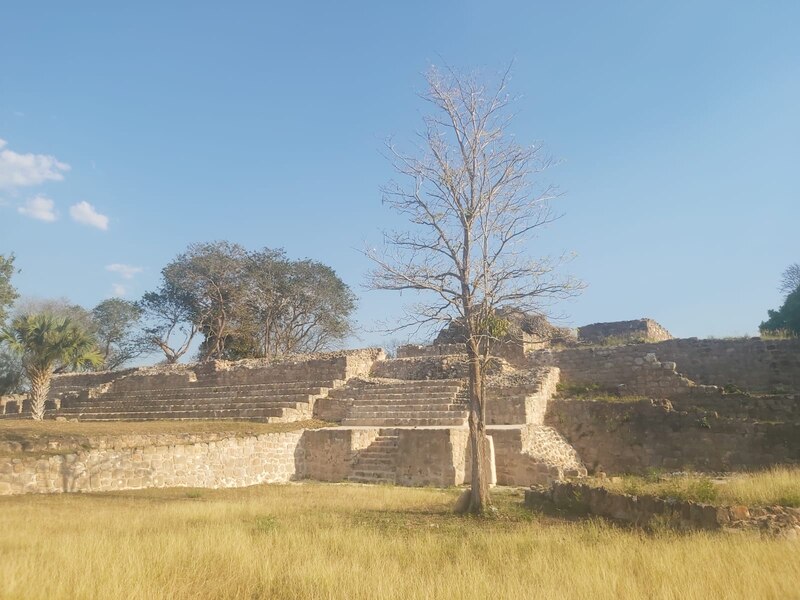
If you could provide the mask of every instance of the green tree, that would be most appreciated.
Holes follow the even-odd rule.
[[[787,295],[783,305],[777,310],[768,310],[768,319],[760,324],[760,330],[762,334],[773,334],[783,332],[800,337],[800,284],[796,289]]]
[[[356,306],[355,295],[330,267],[314,260],[289,260],[283,251],[266,248],[258,251],[249,251],[236,244],[220,241],[206,244],[194,244],[168,264],[162,271],[162,283],[159,291],[146,294],[138,304],[144,311],[147,334],[151,344],[161,349],[169,362],[173,362],[188,349],[188,344],[197,331],[204,336],[199,353],[201,359],[233,359],[270,356],[295,352],[311,352],[332,348],[352,332],[351,316]],[[183,332],[183,341],[174,346],[168,337],[176,332]]]
[[[282,251],[264,249],[249,254],[246,272],[247,301],[244,308],[238,312],[239,320],[231,347],[248,352],[250,356],[270,356],[298,352],[315,352],[332,348],[353,332],[351,316],[356,306],[356,298],[350,289],[336,274],[332,268],[317,261],[309,260],[292,261],[286,258]]]
[[[204,341],[201,347],[201,359],[223,358],[227,339],[239,317],[238,311],[242,308],[246,289],[244,275],[246,250],[237,244],[221,241],[193,244],[188,247],[187,251],[179,255],[162,270],[163,279],[169,288],[178,291],[181,299],[192,316],[192,321],[204,335]]]
[[[0,324],[4,323],[8,313],[8,310],[18,296],[17,292],[10,280],[15,272],[14,264],[15,256],[11,254],[7,256],[0,254]]]
[[[23,369],[30,385],[30,399],[33,419],[42,421],[45,411],[45,402],[49,393],[52,376],[55,372],[99,366],[102,362],[102,355],[97,351],[94,337],[84,329],[67,317],[61,317],[46,313],[37,313],[15,317],[9,326],[0,330],[0,341],[7,343],[10,349],[21,357]]]
[[[142,340],[137,328],[142,315],[142,309],[137,303],[118,298],[114,298],[101,301],[91,312],[99,348],[103,357],[104,368],[114,370],[133,359],[145,353],[148,349],[146,344]]]
[[[146,347],[163,352],[167,364],[174,364],[188,351],[199,330],[195,323],[191,300],[179,290],[167,282],[162,282],[161,287],[156,291],[145,293],[141,300],[137,303],[142,312],[143,330],[142,342]]]

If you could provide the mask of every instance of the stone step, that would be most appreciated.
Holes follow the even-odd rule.
[[[219,419],[255,418],[283,417],[293,409],[269,408],[234,410],[225,409],[176,411],[135,411],[113,412],[94,412],[90,411],[73,413],[67,413],[62,415],[60,411],[55,411],[55,416],[76,417],[82,420],[169,420],[188,418]]]
[[[62,407],[61,412],[68,414],[87,412],[155,412],[189,410],[241,410],[264,409],[301,409],[309,406],[308,404],[283,402],[279,403],[232,403],[216,402],[214,403],[172,404],[168,403],[153,405],[93,405],[77,407],[72,406]]]
[[[468,411],[444,411],[426,410],[424,411],[353,411],[348,415],[347,419],[378,418],[392,419],[413,418],[424,418],[428,419],[445,418],[461,418],[465,419],[468,415]]]
[[[459,387],[452,386],[444,387],[428,387],[407,386],[403,387],[394,387],[388,388],[384,387],[364,388],[352,387],[336,388],[335,394],[347,394],[367,397],[371,395],[396,395],[417,394],[440,395],[456,394],[462,389]]]
[[[464,403],[445,402],[439,403],[401,402],[381,403],[356,401],[351,406],[352,410],[390,411],[395,410],[426,410],[430,409],[437,410],[468,410],[468,405]]]
[[[407,381],[407,382],[383,384],[365,385],[348,385],[346,389],[363,391],[380,390],[391,392],[401,392],[409,390],[428,391],[438,390],[442,391],[453,392],[463,389],[464,386],[459,382],[454,382],[450,380],[416,381]]]
[[[236,390],[244,392],[254,390],[272,391],[277,390],[290,390],[319,388],[332,389],[344,383],[340,380],[314,380],[312,381],[278,382],[272,383],[244,384],[213,384],[207,385],[202,383],[173,387],[166,387],[160,386],[152,388],[126,390],[122,389],[116,390],[112,387],[106,394],[126,394],[133,395],[153,393],[178,393],[183,392],[194,393],[198,390],[216,390],[221,391]]]
[[[420,426],[463,426],[466,422],[466,417],[462,418],[445,418],[441,417],[433,419],[421,418],[403,418],[399,419],[389,418],[348,418],[342,420],[342,426],[393,426],[397,427]]]
[[[390,456],[366,456],[360,455],[356,463],[356,468],[361,469],[385,467],[391,467],[395,465],[396,461],[394,457]]]
[[[109,400],[103,397],[81,402],[64,402],[63,407],[68,408],[80,408],[87,409],[101,406],[110,407],[117,407],[132,406],[136,407],[145,406],[159,407],[171,405],[179,406],[196,404],[201,405],[212,405],[216,404],[250,406],[260,404],[279,405],[310,404],[311,396],[292,395],[280,397],[238,398],[209,398],[199,397],[183,399],[141,399]]]
[[[273,396],[308,395],[318,395],[326,393],[329,389],[324,387],[311,387],[307,387],[239,390],[235,388],[222,389],[201,387],[178,390],[161,390],[157,389],[133,392],[120,391],[100,393],[96,397],[112,399],[145,398],[187,398],[201,396],[212,397],[216,396],[227,397],[250,397]]]

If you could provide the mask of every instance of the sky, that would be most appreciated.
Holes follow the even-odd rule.
[[[381,231],[404,226],[381,202],[380,187],[394,176],[381,151],[387,137],[410,144],[427,109],[419,98],[427,68],[433,64],[494,73],[514,61],[510,91],[519,96],[510,130],[521,143],[541,141],[560,162],[545,177],[564,193],[555,207],[563,216],[529,244],[531,255],[577,253],[565,271],[588,284],[582,295],[555,308],[565,326],[651,317],[679,337],[754,335],[768,308],[780,306],[780,272],[800,257],[800,35],[800,3],[795,1],[477,2],[434,1],[374,2],[5,2],[0,19],[0,254],[15,253],[20,272],[13,281],[25,297],[66,297],[89,308],[111,296],[135,299],[157,286],[161,268],[193,242],[227,239],[250,248],[284,248],[289,256],[329,263],[359,297],[357,346],[387,342],[375,322],[398,318],[410,297],[363,289],[369,262],[359,251],[380,241]]]

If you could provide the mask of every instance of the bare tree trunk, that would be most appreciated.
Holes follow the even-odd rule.
[[[33,419],[39,421],[43,420],[45,411],[45,403],[50,391],[51,375],[49,371],[42,371],[36,370],[34,371],[29,371],[28,375],[30,383],[30,397],[32,416]]]
[[[469,364],[469,393],[470,405],[468,418],[470,438],[472,471],[471,476],[471,493],[468,511],[474,514],[483,514],[490,504],[489,489],[489,475],[486,471],[486,449],[487,445],[484,414],[483,381],[483,372],[481,366],[480,357],[473,341],[468,341],[467,345]]]

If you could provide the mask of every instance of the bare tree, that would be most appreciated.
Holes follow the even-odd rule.
[[[788,295],[800,287],[800,263],[793,263],[783,271],[781,278],[781,284],[779,289],[782,294]]]
[[[464,75],[448,69],[443,72],[433,67],[426,75],[428,88],[422,97],[432,106],[432,113],[424,118],[420,149],[416,156],[402,153],[389,141],[388,156],[404,183],[391,182],[383,188],[383,201],[414,224],[413,231],[384,233],[384,249],[366,251],[376,265],[368,279],[370,289],[419,291],[421,300],[409,310],[406,320],[399,326],[422,326],[459,321],[465,328],[466,352],[469,365],[469,426],[472,468],[469,512],[481,514],[490,503],[488,475],[485,470],[486,433],[484,383],[491,342],[502,337],[506,325],[497,310],[511,308],[540,312],[548,301],[569,296],[580,287],[576,282],[554,275],[560,259],[531,258],[527,244],[538,229],[555,220],[548,203],[559,195],[555,186],[538,186],[532,178],[553,164],[541,145],[521,146],[507,132],[513,116],[509,111],[511,100],[506,91],[509,72],[502,73],[495,85],[486,86],[479,75]]]

